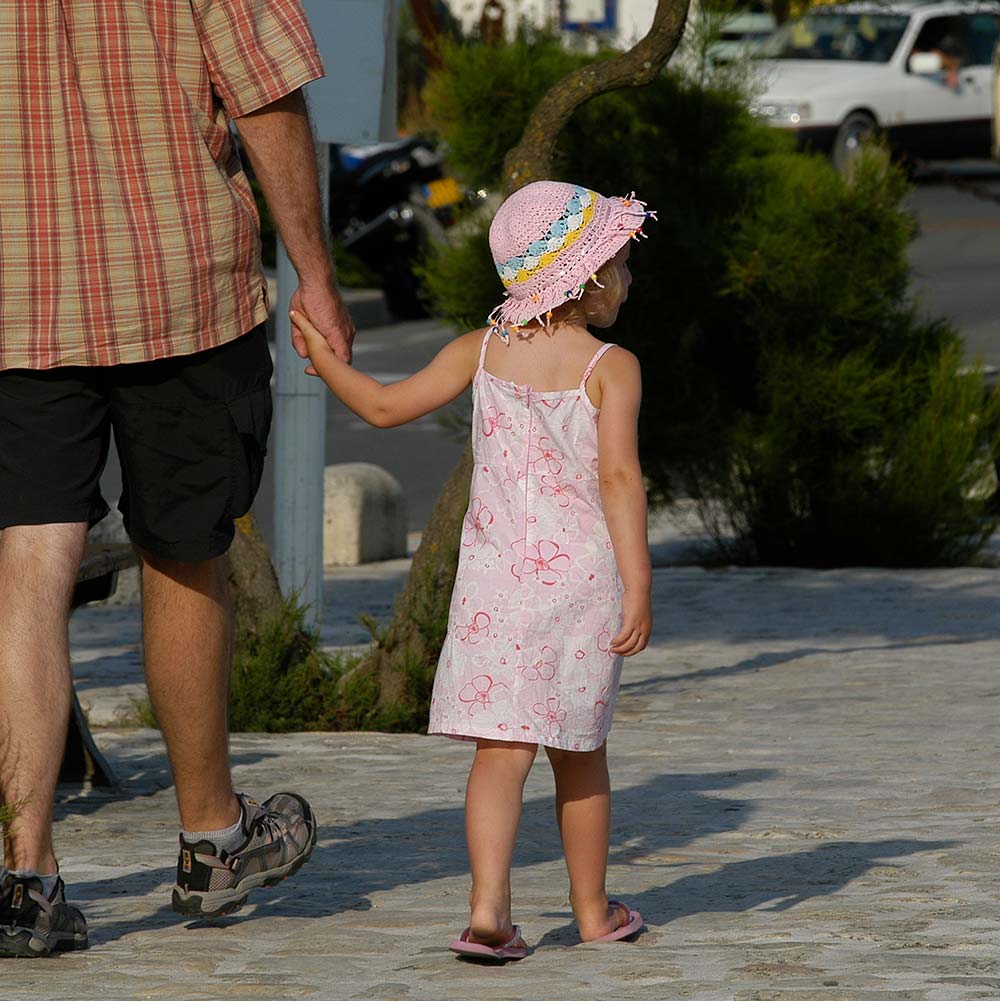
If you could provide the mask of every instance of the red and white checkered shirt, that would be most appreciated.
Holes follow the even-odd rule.
[[[0,369],[131,363],[202,351],[236,338],[266,319],[267,303],[260,262],[258,218],[251,190],[235,151],[228,121],[271,103],[325,72],[299,0],[2,0],[0,10]]]

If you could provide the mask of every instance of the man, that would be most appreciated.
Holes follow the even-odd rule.
[[[233,791],[228,760],[227,702],[231,652],[231,613],[221,559],[233,538],[233,520],[248,511],[258,486],[270,418],[266,287],[260,270],[257,214],[228,126],[234,119],[300,281],[293,301],[319,327],[340,356],[349,361],[354,329],[337,291],[323,230],[313,143],[300,87],[324,73],[299,0],[75,0],[73,4],[15,3],[0,8],[0,331],[0,799],[18,813],[6,832],[0,882],[0,956],[35,956],[88,945],[85,919],[65,898],[51,836],[53,797],[65,738],[71,689],[67,632],[70,601],[88,527],[108,513],[98,482],[113,430],[122,466],[124,523],[142,559],[144,651],[150,699],[167,743],[183,829],[173,907],[185,915],[216,915],[237,908],[252,888],[284,878],[309,858],[317,835],[313,814],[302,797],[282,793],[260,804]]]

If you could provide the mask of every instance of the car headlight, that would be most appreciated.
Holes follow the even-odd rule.
[[[776,124],[787,124],[794,125],[810,120],[812,113],[811,105],[807,103],[784,101],[775,101],[759,100],[753,102],[748,109],[751,116]]]

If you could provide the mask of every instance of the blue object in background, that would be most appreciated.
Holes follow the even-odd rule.
[[[603,4],[598,0],[560,0],[559,9],[560,26],[562,30],[571,31],[606,31],[611,32],[617,30],[617,0],[603,0]],[[603,16],[601,20],[580,20],[580,9],[598,7],[598,15],[603,6]]]

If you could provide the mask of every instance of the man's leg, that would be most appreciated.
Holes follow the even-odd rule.
[[[228,731],[228,699],[232,652],[232,618],[228,583],[222,558],[188,563],[166,560],[142,550],[143,626],[146,678],[151,703],[166,741],[175,784],[182,827],[190,831],[214,831],[232,826],[240,817],[240,807],[232,787],[229,764]]]
[[[143,623],[147,681],[152,705],[163,731],[174,775],[182,826],[173,908],[189,916],[223,915],[239,907],[254,888],[275,884],[298,869],[310,856],[316,840],[316,821],[306,800],[294,793],[277,793],[260,804],[234,791],[230,779],[227,719],[232,650],[232,620],[223,557],[233,540],[235,520],[249,510],[260,481],[270,417],[269,380],[272,368],[265,332],[262,328],[210,351],[120,368],[111,393],[111,416],[123,472],[122,510],[127,531],[143,559]]]
[[[236,798],[231,782],[228,739],[228,700],[232,653],[232,621],[228,585],[223,558],[191,562],[169,560],[140,549],[143,560],[143,627],[147,683],[152,705],[167,744],[183,830],[173,908],[189,916],[221,915],[237,909],[255,887],[275,884],[296,871],[311,856],[316,836],[315,820],[307,802],[293,793],[279,793],[260,804],[243,796]]]
[[[49,874],[57,869],[51,834],[53,800],[66,738],[71,692],[68,647],[68,621],[74,584],[88,528],[85,523],[9,527],[0,534],[0,797],[7,806],[17,808],[17,818],[5,833],[4,858],[6,867]]]
[[[108,511],[98,486],[110,439],[107,406],[99,372],[71,367],[42,370],[0,370],[0,528],[0,673],[0,799],[18,814],[6,829],[5,868],[0,869],[0,957],[41,957],[56,951],[87,948],[87,923],[79,910],[66,902],[52,843],[52,803],[65,746],[71,694],[68,647],[68,622],[73,588],[85,542],[87,525],[97,523]]]

